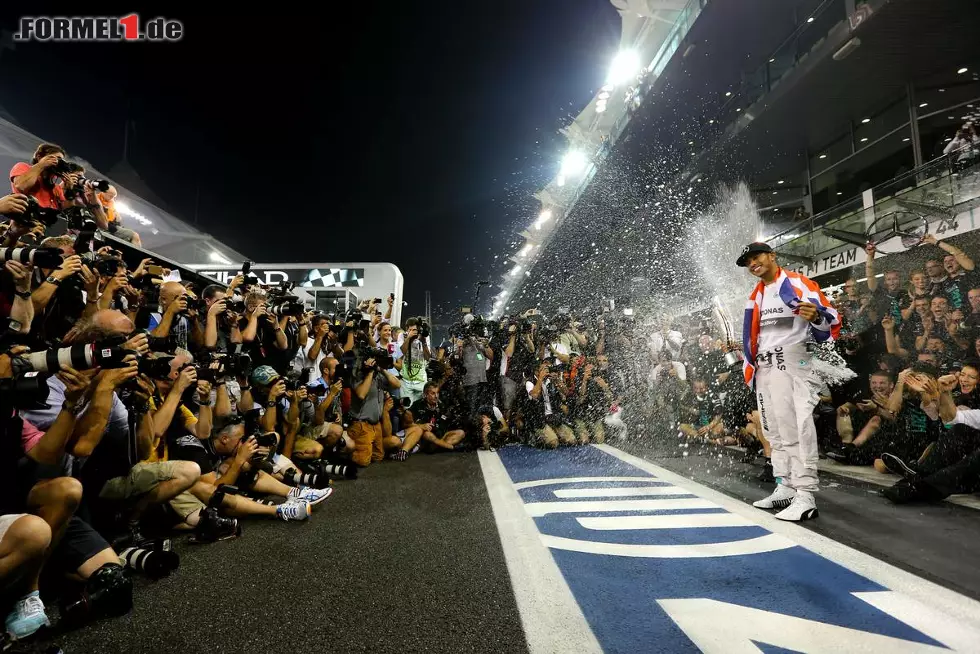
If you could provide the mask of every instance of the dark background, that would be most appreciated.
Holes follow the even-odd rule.
[[[0,51],[0,104],[22,127],[107,171],[117,170],[124,158],[170,212],[258,261],[392,261],[404,272],[408,315],[423,311],[424,290],[431,290],[436,321],[455,319],[459,305],[471,303],[477,279],[499,280],[520,240],[515,233],[532,222],[538,208],[532,194],[554,176],[566,143],[557,130],[571,121],[601,84],[619,43],[620,21],[608,0],[520,0],[488,3],[362,3],[280,15],[269,12],[202,15],[172,12],[166,7],[84,6],[84,15],[123,15],[137,10],[143,23],[158,15],[183,21],[185,36],[179,43],[11,44],[10,35],[26,5],[4,9],[0,26],[6,31]],[[29,4],[31,15],[81,15],[82,5]]]

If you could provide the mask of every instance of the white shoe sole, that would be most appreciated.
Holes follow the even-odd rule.
[[[780,513],[775,515],[774,517],[781,520],[795,522],[813,519],[819,517],[819,512],[815,507],[804,511],[799,517],[793,516],[784,516]]]

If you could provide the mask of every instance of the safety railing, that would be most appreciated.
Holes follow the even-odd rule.
[[[846,244],[823,230],[828,229],[855,234],[865,234],[875,222],[894,214],[926,217],[930,222],[952,216],[980,204],[980,157],[970,161],[956,161],[956,154],[940,158],[873,188],[874,204],[865,208],[863,196],[852,198],[826,211],[798,222],[791,227],[766,239],[771,246],[782,254],[814,260]]]

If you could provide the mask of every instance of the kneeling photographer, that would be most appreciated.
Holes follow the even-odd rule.
[[[566,445],[575,445],[576,437],[571,425],[567,400],[567,389],[564,382],[564,364],[541,362],[536,373],[535,382],[527,381],[526,388],[530,401],[524,413],[525,426],[533,436],[530,443],[550,449],[558,447],[559,443]]]
[[[354,441],[354,451],[351,458],[356,465],[363,467],[384,459],[383,431],[381,423],[385,400],[384,392],[391,389],[399,389],[401,385],[400,380],[387,371],[394,366],[393,358],[386,351],[370,347],[362,341],[354,348],[355,358],[352,380],[351,423],[347,430],[348,436]]]

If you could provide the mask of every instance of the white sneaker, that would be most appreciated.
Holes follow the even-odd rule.
[[[763,509],[783,509],[789,506],[797,494],[796,490],[784,484],[778,484],[772,494],[766,498],[753,502],[753,506]]]
[[[787,521],[802,521],[818,517],[818,512],[813,494],[805,491],[799,491],[795,496],[789,506],[775,515],[776,518]]]
[[[300,521],[308,519],[312,512],[310,502],[303,500],[295,500],[291,499],[277,506],[277,516],[286,521]]]
[[[287,499],[292,500],[304,500],[308,502],[313,506],[327,499],[333,492],[333,488],[329,487],[322,489],[317,489],[306,487],[298,487],[290,489]]]

